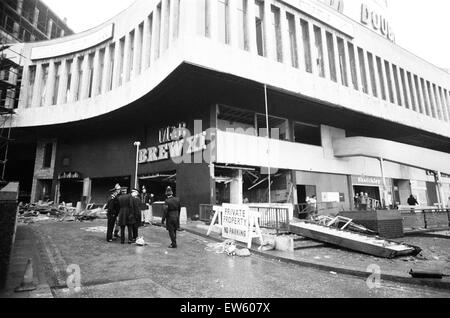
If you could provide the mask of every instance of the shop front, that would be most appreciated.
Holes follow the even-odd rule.
[[[386,187],[386,206],[392,206],[393,202],[392,179],[385,178],[385,185],[383,183],[383,179],[379,177],[363,176],[351,176],[351,188],[353,192],[352,196],[354,200],[353,203],[353,208],[358,208],[357,200],[357,196],[368,196],[370,202],[371,203],[367,204],[373,208],[381,208],[383,205],[382,201],[383,199],[383,190],[384,186]]]

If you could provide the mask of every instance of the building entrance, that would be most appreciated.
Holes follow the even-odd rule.
[[[166,200],[166,195],[165,195],[167,187],[170,186],[176,196],[176,172],[171,172],[158,174],[147,176],[141,176],[139,179],[139,190],[141,190],[142,186],[145,186],[147,190],[147,193],[154,195],[153,202],[162,202]]]
[[[77,204],[76,203],[81,202],[83,193],[83,180],[60,180],[60,195],[59,202],[68,204],[72,203],[75,208]]]
[[[381,201],[381,196],[380,189],[379,187],[363,186],[353,186],[354,192],[354,199],[355,197],[354,204],[355,208],[358,208],[356,200],[356,195],[360,195],[361,193],[365,194],[366,192],[371,202],[367,205],[370,207],[374,207],[374,208],[379,206]]]

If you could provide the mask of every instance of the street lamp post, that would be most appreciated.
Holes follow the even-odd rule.
[[[135,172],[135,187],[137,190],[138,186],[138,166],[139,162],[138,161],[139,151],[141,144],[141,142],[137,141],[133,143],[136,148],[136,155]]]

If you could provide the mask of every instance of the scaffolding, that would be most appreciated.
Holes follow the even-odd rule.
[[[20,54],[13,52],[8,44],[4,44],[4,39],[0,39],[0,171],[1,175],[0,184],[5,184],[5,180],[6,166],[8,162],[8,153],[11,140],[12,124],[15,113],[14,109],[18,107],[23,68],[21,67],[19,62]]]

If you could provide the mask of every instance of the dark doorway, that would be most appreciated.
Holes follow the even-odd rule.
[[[72,203],[74,207],[76,207],[77,203],[82,201],[83,187],[83,181],[81,180],[61,180],[60,183],[60,198],[59,203],[66,202],[64,203],[68,204]]]
[[[438,196],[436,186],[437,185],[433,182],[427,182],[426,184],[427,188],[427,192],[428,206],[434,206],[434,205],[439,203],[438,200]]]
[[[316,186],[312,185],[297,185],[297,190],[298,204],[306,204],[306,201],[307,197],[311,198],[314,196],[318,197],[317,196],[317,191]]]
[[[380,188],[378,187],[360,186],[354,186],[354,194],[367,193],[370,199],[374,199],[378,201],[382,200],[381,199],[380,192]]]

